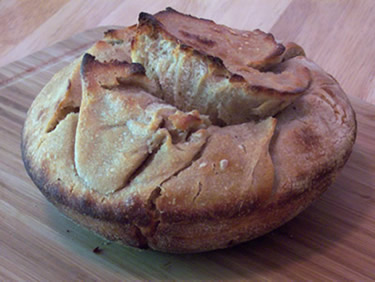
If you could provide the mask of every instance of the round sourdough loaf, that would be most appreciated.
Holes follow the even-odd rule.
[[[273,37],[260,31],[248,32],[235,30],[204,20],[181,14],[170,8],[153,16],[141,13],[139,25],[110,31],[81,57],[56,74],[36,98],[29,110],[22,134],[22,153],[25,166],[30,176],[43,194],[62,212],[76,222],[111,240],[118,241],[130,246],[179,253],[199,252],[228,247],[252,239],[276,228],[298,214],[327,189],[349,157],[356,135],[355,114],[346,96],[335,79],[305,57],[302,48],[292,43],[284,45],[275,42]],[[245,49],[242,54],[229,55],[227,46]]]

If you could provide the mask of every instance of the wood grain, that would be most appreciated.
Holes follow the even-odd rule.
[[[358,136],[351,157],[334,185],[317,201],[298,217],[272,233],[252,241],[229,249],[193,255],[173,255],[149,251],[140,251],[107,242],[73,223],[64,217],[41,195],[24,170],[20,154],[20,133],[28,108],[37,94],[53,74],[79,55],[103,34],[107,27],[80,34],[4,67],[0,69],[0,280],[101,280],[112,281],[137,279],[248,279],[260,281],[267,280],[375,280],[375,270],[375,107],[351,95],[351,100],[356,111],[358,122]],[[346,77],[347,68],[334,69],[338,76]],[[315,59],[319,61],[324,54],[317,52]],[[364,80],[368,74],[360,73],[360,79]],[[95,247],[102,249],[100,253],[92,252]],[[280,23],[287,20],[280,17]]]

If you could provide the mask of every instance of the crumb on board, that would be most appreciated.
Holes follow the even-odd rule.
[[[103,250],[98,246],[96,247],[91,251],[96,254],[100,254]]]

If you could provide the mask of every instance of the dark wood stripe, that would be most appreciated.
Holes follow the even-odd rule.
[[[20,99],[17,99],[18,95],[16,95],[18,91],[15,90],[19,90],[18,89],[10,87],[9,90],[12,94],[12,96],[10,96],[14,99],[11,99],[7,96],[0,96],[0,104],[4,105],[5,107],[9,107],[14,109],[23,113],[26,113],[28,109],[28,107],[20,103]]]
[[[6,85],[31,73],[36,72],[42,68],[46,66],[51,65],[58,62],[62,60],[62,57],[73,56],[74,54],[78,54],[89,48],[89,47],[95,43],[95,41],[91,41],[91,42],[81,45],[65,53],[60,57],[54,57],[46,61],[39,65],[31,67],[13,76],[2,81],[0,81],[0,87],[4,87]],[[37,56],[37,54],[34,55]]]
[[[3,107],[0,104],[0,117],[4,117],[5,118],[12,122],[15,122],[22,127],[22,126],[24,122],[24,117],[21,117],[7,110]]]

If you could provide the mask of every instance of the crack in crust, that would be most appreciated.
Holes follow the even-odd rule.
[[[79,113],[79,107],[76,107],[68,105],[67,106],[61,107],[58,111],[58,113],[56,119],[55,118],[48,127],[46,131],[46,133],[49,133],[55,130],[58,124],[66,118],[69,114],[74,113]]]
[[[144,171],[147,167],[154,159],[157,153],[160,149],[163,144],[163,142],[161,142],[152,148],[151,152],[149,152],[137,168],[130,174],[126,180],[126,182],[118,189],[113,192],[116,193],[131,186],[133,180],[143,173]]]

